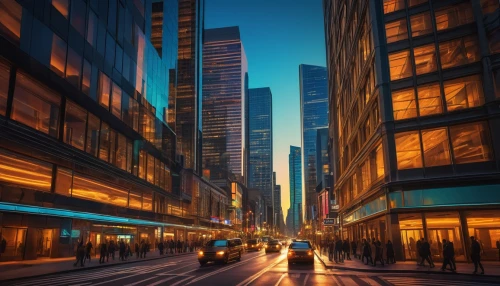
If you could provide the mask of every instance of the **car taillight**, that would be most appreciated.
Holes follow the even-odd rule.
[[[199,251],[198,254],[198,255],[202,256],[204,254],[203,251]]]
[[[294,255],[295,254],[294,251],[290,250],[288,251],[288,255]]]
[[[311,255],[309,256],[313,255],[312,251],[308,251],[308,255]]]

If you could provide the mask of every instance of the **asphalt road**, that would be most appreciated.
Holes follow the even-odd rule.
[[[50,275],[33,279],[20,280],[1,284],[5,285],[28,286],[34,285],[39,286],[77,285],[81,286],[112,285],[139,286],[172,285],[213,285],[220,286],[229,285],[233,286],[260,285],[371,285],[445,285],[449,286],[458,285],[500,285],[500,279],[496,281],[491,278],[474,277],[461,275],[412,274],[367,273],[325,269],[317,257],[314,265],[294,265],[288,267],[285,250],[280,254],[266,254],[262,251],[259,252],[245,253],[240,262],[231,262],[226,265],[220,265],[208,264],[201,268],[195,254],[183,256],[108,267],[91,270],[85,270],[63,274]]]

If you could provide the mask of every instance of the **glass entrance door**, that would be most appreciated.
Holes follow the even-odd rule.
[[[405,260],[417,260],[417,255],[418,255],[416,246],[416,242],[422,237],[423,237],[423,229],[418,229],[406,230],[402,229],[401,232],[403,246],[404,252]]]
[[[2,236],[1,240],[5,240],[5,250],[1,257],[1,261],[20,260],[24,259],[25,242],[27,229],[21,228],[13,228],[7,227],[1,229],[1,236]]]
[[[50,257],[50,255],[52,247],[53,230],[51,229],[38,229],[37,232],[37,256],[40,257]]]
[[[431,247],[431,254],[434,261],[442,261],[443,259],[442,254],[443,250],[442,239],[453,242],[455,253],[455,259],[458,261],[465,261],[465,256],[463,252],[462,243],[458,226],[453,228],[428,229],[428,233],[429,237],[428,241]]]
[[[500,241],[500,228],[475,228],[474,231],[475,236],[481,246],[482,255],[482,259],[487,260],[496,261],[500,260],[500,251],[497,247],[497,245]],[[474,233],[469,230],[469,234]]]

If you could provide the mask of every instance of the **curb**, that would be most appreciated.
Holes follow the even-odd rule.
[[[186,253],[177,254],[172,256],[163,256],[151,258],[147,259],[139,260],[124,261],[120,263],[106,264],[100,264],[87,267],[75,267],[72,269],[63,270],[30,276],[19,277],[7,279],[0,279],[0,284],[8,282],[12,282],[20,280],[29,279],[39,278],[41,277],[48,276],[56,274],[62,274],[81,271],[86,270],[90,270],[115,266],[151,261],[162,259],[180,257],[178,256],[183,256],[191,254],[195,254],[197,252],[190,252]]]
[[[456,273],[445,271],[446,272],[438,271],[430,271],[408,270],[396,270],[373,268],[375,269],[368,269],[349,267],[344,266],[326,265],[326,264],[317,252],[314,253],[322,263],[326,269],[332,269],[352,271],[362,272],[381,273],[404,274],[433,274],[450,275],[454,276],[461,275],[479,277],[484,277],[491,278],[500,279],[500,275],[479,275],[464,273]]]

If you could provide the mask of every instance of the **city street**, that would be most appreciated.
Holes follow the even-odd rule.
[[[89,285],[124,285],[128,286],[183,285],[215,285],[219,286],[228,285],[240,286],[249,285],[450,285],[474,285],[474,281],[478,285],[498,285],[500,281],[498,278],[459,275],[393,274],[388,273],[377,274],[325,269],[322,263],[317,258],[314,265],[296,265],[288,266],[285,251],[281,254],[266,254],[262,251],[243,254],[241,262],[231,262],[226,265],[217,265],[209,264],[201,268],[195,255],[187,255],[183,256],[108,267],[100,269],[76,271],[71,273],[51,275],[30,279],[3,282],[2,285],[28,286],[33,285],[41,286],[76,285],[80,286]]]

